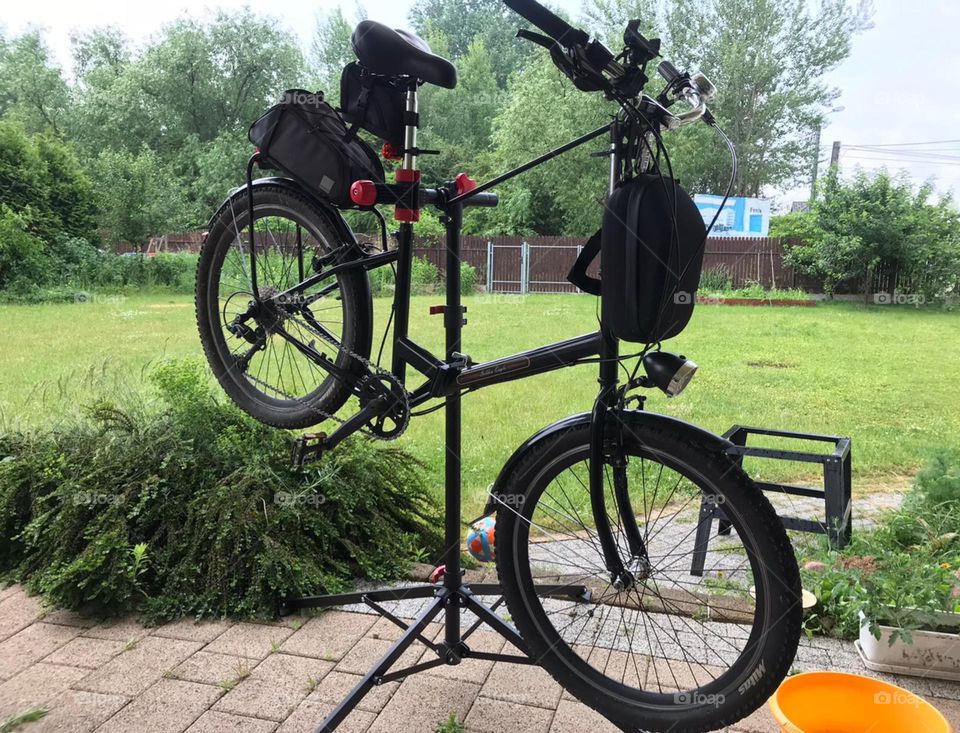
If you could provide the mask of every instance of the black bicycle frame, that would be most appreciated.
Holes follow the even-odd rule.
[[[413,224],[405,222],[399,226],[397,250],[372,254],[364,253],[324,269],[276,296],[294,301],[308,289],[344,272],[361,268],[367,270],[396,263],[392,372],[406,387],[408,366],[426,378],[423,384],[412,391],[409,404],[412,409],[436,398],[444,399],[448,414],[447,447],[447,486],[457,486],[457,492],[448,492],[448,501],[459,492],[460,399],[463,392],[515,380],[594,360],[599,363],[599,392],[593,408],[590,460],[590,482],[592,509],[607,568],[614,580],[628,580],[607,516],[603,475],[606,457],[619,448],[609,440],[616,431],[606,429],[618,404],[619,341],[601,326],[599,331],[474,365],[461,351],[461,336],[466,308],[461,304],[460,283],[461,229],[464,208],[472,205],[496,206],[496,196],[486,191],[560,155],[607,134],[609,142],[611,192],[623,179],[622,152],[624,148],[621,121],[615,120],[459,195],[450,188],[418,189],[420,204],[436,206],[441,212],[446,232],[446,302],[442,308],[446,335],[446,353],[442,360],[409,337],[410,304],[413,248]],[[374,400],[323,439],[323,450],[330,450],[375,417],[379,406]],[[635,521],[625,491],[615,490],[618,515],[629,525]],[[643,551],[639,531],[627,533],[632,554]],[[416,128],[408,128],[408,148],[416,150]],[[404,160],[404,168],[416,169],[416,154]],[[459,534],[459,526],[448,528],[448,537]],[[320,365],[327,370],[333,366],[328,361]],[[414,88],[408,95],[417,96]]]

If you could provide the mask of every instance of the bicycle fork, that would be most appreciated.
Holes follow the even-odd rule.
[[[620,411],[618,387],[619,341],[602,325],[599,378],[600,390],[592,410],[589,467],[589,485],[592,513],[606,568],[610,574],[611,582],[618,591],[630,587],[638,577],[643,578],[649,570],[649,557],[630,501],[627,477],[627,460],[621,438],[623,426]],[[617,121],[611,127],[609,192],[613,193],[621,178],[620,150],[622,145],[621,127]],[[605,474],[608,464],[612,473],[612,496],[617,524],[625,538],[630,557],[625,563],[611,526],[607,505]]]

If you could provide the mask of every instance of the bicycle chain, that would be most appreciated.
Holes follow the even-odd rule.
[[[396,440],[406,431],[410,421],[410,402],[411,394],[403,385],[396,375],[356,353],[341,343],[314,328],[309,324],[298,319],[296,323],[301,327],[357,360],[375,374],[386,379],[395,384],[403,396],[403,409],[404,419],[402,424],[395,433],[388,435],[382,435],[365,426],[357,431],[368,435],[376,439],[388,442]],[[345,424],[345,420],[331,413],[321,410],[304,399],[288,394],[281,389],[245,372],[246,377],[255,383],[279,393],[287,399],[301,404],[325,420],[330,420],[341,425]],[[334,379],[339,379],[334,374]]]

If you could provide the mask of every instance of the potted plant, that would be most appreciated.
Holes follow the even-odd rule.
[[[960,631],[960,599],[957,592],[960,586],[955,563],[943,562],[934,565],[905,553],[900,557],[884,557],[884,568],[864,578],[865,593],[861,598],[859,638],[855,647],[869,670],[901,674],[911,674],[941,679],[960,681]]]

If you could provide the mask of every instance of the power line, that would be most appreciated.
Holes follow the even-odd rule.
[[[919,142],[897,143],[875,144],[865,144],[857,147],[906,147],[941,144],[960,144],[960,139],[955,139],[953,140],[948,140],[926,141]],[[846,146],[850,148],[854,146]]]

